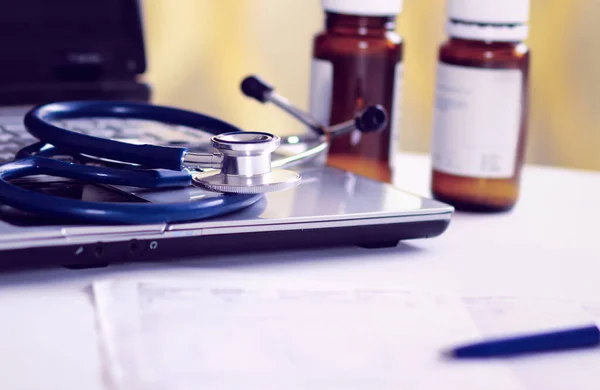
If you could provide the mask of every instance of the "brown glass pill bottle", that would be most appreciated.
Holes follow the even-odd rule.
[[[523,42],[528,33],[529,0],[447,0],[448,21],[447,28],[449,39],[440,47],[437,71],[434,117],[432,140],[432,193],[435,198],[453,205],[459,210],[480,211],[509,211],[518,201],[521,170],[524,160],[527,135],[528,106],[529,49]]]
[[[388,123],[382,131],[364,134],[357,131],[332,140],[327,156],[327,164],[345,170],[380,181],[391,182],[393,165],[400,124],[400,105],[402,81],[402,40],[396,32],[396,16],[401,13],[402,0],[321,0],[325,14],[325,30],[314,37],[311,73],[310,113],[324,124],[336,124],[352,118],[369,105],[380,104],[387,110]]]

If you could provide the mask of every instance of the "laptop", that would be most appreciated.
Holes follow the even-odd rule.
[[[140,225],[93,225],[53,219],[0,205],[0,267],[36,267],[43,266],[92,267],[121,262],[158,261],[223,253],[355,245],[372,248],[394,246],[401,240],[431,238],[442,234],[448,227],[454,210],[451,206],[348,172],[326,166],[319,160],[292,168],[303,174],[301,184],[294,189],[266,194],[252,206],[224,216],[197,221]],[[142,80],[146,67],[142,14],[138,0],[29,0],[17,2],[1,0],[0,26],[3,55],[0,60],[0,163],[10,161],[21,148],[36,141],[23,127],[23,116],[33,105],[60,100],[110,99],[151,102],[152,88]],[[220,195],[193,187],[169,190],[150,190],[120,186],[102,186],[46,176],[37,177],[16,182],[24,188],[73,199],[118,202],[172,202]],[[169,145],[187,145],[191,150],[205,151],[210,135],[199,131],[139,120],[86,118],[61,123],[72,130],[130,142]]]

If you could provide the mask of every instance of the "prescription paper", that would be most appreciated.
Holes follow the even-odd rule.
[[[509,390],[522,388],[509,368],[501,363],[479,362],[451,362],[441,358],[440,353],[444,348],[479,337],[478,331],[463,303],[458,297],[435,293],[347,286],[289,285],[267,285],[233,282],[164,281],[103,281],[93,285],[99,328],[106,362],[107,388],[119,390],[256,389],[371,389],[493,389]]]

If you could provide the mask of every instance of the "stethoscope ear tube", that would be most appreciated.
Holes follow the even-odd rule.
[[[161,168],[173,170],[183,170],[183,158],[187,152],[187,148],[150,145],[137,145],[88,135],[72,131],[54,125],[50,122],[68,119],[91,118],[114,118],[137,119],[156,121],[176,125],[184,123],[188,127],[194,128],[214,134],[226,132],[242,131],[236,127],[212,117],[175,108],[132,102],[77,101],[73,102],[60,102],[45,104],[36,107],[27,113],[24,119],[24,124],[28,131],[37,138],[42,141],[59,147],[63,150],[73,153],[83,154],[136,164],[151,168]]]
[[[330,140],[355,130],[365,133],[381,131],[387,124],[388,114],[382,105],[375,105],[367,107],[364,111],[355,116],[355,118],[336,125],[326,125],[319,122],[310,114],[299,109],[294,106],[285,98],[281,96],[275,91],[273,87],[257,76],[248,76],[242,81],[241,90],[245,95],[262,103],[270,102],[302,122],[318,136],[326,135]]]

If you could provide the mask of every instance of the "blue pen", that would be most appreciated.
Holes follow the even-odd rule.
[[[458,347],[450,350],[444,353],[447,357],[462,359],[469,359],[503,357],[528,354],[586,348],[592,347],[600,345],[600,330],[597,324],[579,327],[521,336],[488,340],[482,342]]]

